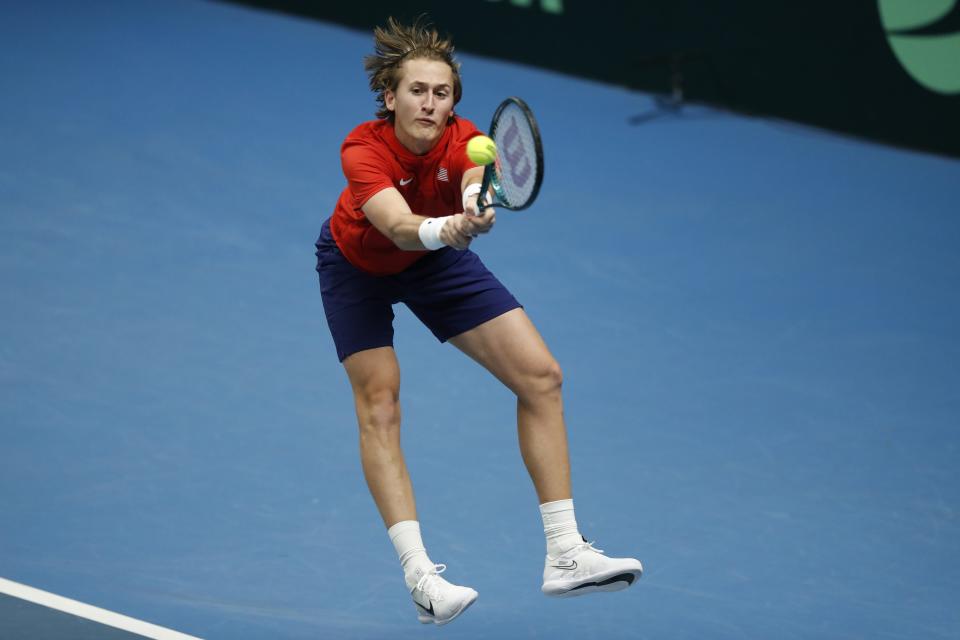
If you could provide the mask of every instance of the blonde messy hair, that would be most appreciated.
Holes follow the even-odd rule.
[[[454,104],[458,103],[462,95],[462,88],[459,69],[461,65],[453,58],[454,48],[451,38],[443,38],[426,20],[424,16],[420,16],[409,26],[403,25],[392,17],[388,18],[386,28],[376,26],[374,33],[375,53],[364,57],[364,67],[368,75],[371,90],[376,93],[376,101],[380,106],[376,114],[378,118],[394,122],[394,113],[386,108],[384,94],[386,90],[397,91],[401,78],[401,66],[407,60],[423,58],[444,62],[450,66],[453,77],[453,92]]]

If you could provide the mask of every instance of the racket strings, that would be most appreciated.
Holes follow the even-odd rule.
[[[497,145],[498,155],[492,182],[498,197],[511,207],[523,207],[535,196],[539,161],[536,151],[535,135],[523,110],[515,104],[510,104],[502,111],[491,136]]]

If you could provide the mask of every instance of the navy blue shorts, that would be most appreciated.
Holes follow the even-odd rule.
[[[521,305],[470,250],[460,251],[447,247],[431,252],[400,273],[387,276],[374,276],[354,267],[341,253],[331,235],[327,219],[316,243],[317,266],[325,315],[341,362],[349,355],[367,349],[393,345],[393,304],[402,302],[443,342]]]

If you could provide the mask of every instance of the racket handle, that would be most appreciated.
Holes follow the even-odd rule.
[[[482,213],[483,210],[492,206],[492,204],[483,204],[488,194],[488,192],[493,173],[493,164],[491,163],[485,167],[481,184],[481,188],[478,195],[477,204],[478,212]]]

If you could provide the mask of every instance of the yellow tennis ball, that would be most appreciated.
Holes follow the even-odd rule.
[[[497,150],[496,145],[492,139],[486,136],[481,135],[470,139],[467,146],[467,155],[473,162],[479,165],[487,165],[495,161]]]

